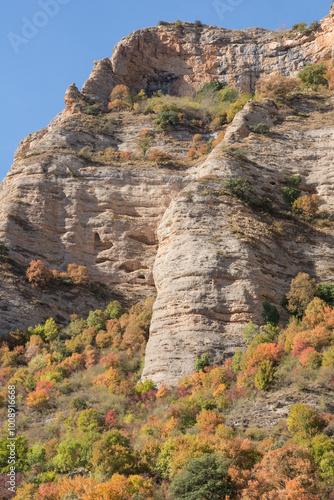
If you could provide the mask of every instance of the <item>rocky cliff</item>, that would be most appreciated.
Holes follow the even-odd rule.
[[[119,161],[105,155],[109,147],[128,153],[136,151],[136,141],[142,130],[155,131],[152,116],[126,112],[90,116],[83,112],[82,103],[99,104],[106,110],[110,93],[115,85],[124,83],[135,93],[142,89],[149,93],[159,89],[180,96],[197,91],[207,80],[225,81],[241,90],[252,90],[260,74],[274,72],[294,76],[306,63],[331,58],[334,40],[332,8],[318,31],[306,36],[255,28],[238,32],[210,26],[198,27],[186,23],[180,28],[170,25],[140,30],[116,44],[112,58],[97,62],[90,77],[79,92],[75,85],[70,86],[65,95],[66,108],[43,130],[30,135],[19,144],[14,163],[0,188],[0,239],[6,243],[11,258],[20,266],[27,266],[32,259],[41,259],[60,272],[71,262],[87,266],[92,279],[106,284],[111,292],[104,300],[84,291],[55,289],[49,293],[34,289],[20,277],[2,268],[0,328],[2,332],[36,323],[52,315],[64,322],[73,311],[83,315],[90,308],[100,307],[114,293],[131,301],[157,294],[143,377],[172,384],[183,375],[192,371],[196,355],[210,350],[216,361],[221,361],[241,345],[240,329],[249,320],[261,322],[262,302],[266,299],[278,307],[292,277],[302,270],[324,281],[334,280],[333,232],[331,223],[315,227],[283,216],[284,208],[280,190],[286,174],[301,174],[303,193],[318,193],[323,211],[333,212],[332,179],[334,121],[332,98],[327,96],[293,101],[291,107],[279,110],[270,100],[248,103],[227,129],[223,144],[219,144],[206,159],[185,168],[158,168],[138,158]],[[275,212],[270,215],[255,211],[225,194],[220,194],[222,180],[241,175],[249,180],[259,198],[269,196],[274,200]],[[192,145],[193,131],[187,128],[155,135],[155,146],[181,159]],[[251,126],[261,122],[273,127],[270,138],[251,133]],[[231,153],[233,147],[242,150],[241,160]]]

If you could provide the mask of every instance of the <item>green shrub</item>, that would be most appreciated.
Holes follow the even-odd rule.
[[[181,121],[182,114],[179,111],[175,110],[162,110],[157,113],[156,119],[153,121],[157,124],[158,128],[165,129],[177,126]]]
[[[262,122],[260,123],[254,127],[251,127],[252,132],[256,134],[265,135],[267,136],[270,135],[270,126],[267,124]]]
[[[298,23],[292,26],[292,30],[295,31],[297,31],[303,34],[307,34],[306,35],[318,30],[319,29],[321,25],[320,24],[317,20],[315,20],[309,25],[311,26],[307,26],[306,22],[304,21],[300,23]]]
[[[150,392],[152,389],[152,391],[156,390],[156,387],[154,383],[151,379],[148,379],[143,382],[139,382],[139,383],[135,389],[136,394],[144,394]]]
[[[245,341],[247,345],[250,345],[253,341],[255,337],[259,334],[260,330],[259,326],[254,323],[251,321],[241,330],[242,337]]]
[[[16,472],[21,471],[25,469],[27,464],[28,444],[27,439],[23,436],[17,436],[15,443],[15,468]],[[0,440],[0,471],[2,474],[9,473],[10,469],[11,450],[8,446],[9,442],[6,437]]]
[[[81,398],[78,396],[77,396],[72,399],[70,407],[71,407],[71,409],[81,410],[86,409],[87,405],[85,401]]]
[[[255,376],[255,385],[258,390],[260,390],[265,391],[269,389],[270,385],[274,378],[275,370],[272,361],[267,360],[263,360],[259,366]]]
[[[266,324],[271,324],[275,326],[278,324],[279,320],[279,314],[277,308],[273,305],[271,304],[267,301],[266,301],[262,303],[263,309],[263,311],[262,316]]]
[[[322,366],[325,367],[334,367],[334,346],[331,346],[330,348],[324,351],[322,361]]]
[[[104,312],[106,316],[110,319],[118,319],[124,314],[128,311],[127,310],[121,306],[121,305],[118,301],[114,301],[109,303]]]
[[[249,196],[252,191],[252,187],[248,180],[244,179],[240,177],[231,178],[222,183],[222,188],[227,191],[240,200],[245,201],[249,199]]]
[[[211,359],[211,354],[208,352],[199,357],[199,355],[196,359],[195,364],[195,371],[198,372],[205,369],[205,368],[210,366],[211,364],[210,357]]]
[[[244,94],[246,95],[241,95],[231,106],[227,114],[227,121],[230,122],[232,121],[238,112],[242,110],[247,102],[251,99],[252,99],[252,95],[250,94]]]
[[[216,500],[220,500],[231,494],[230,481],[228,475],[228,470],[230,463],[223,455],[213,454],[208,454],[201,457],[190,459],[181,471],[176,475],[171,484],[170,488],[170,492],[175,500],[201,500],[205,499]]]
[[[204,84],[198,93],[200,95],[204,95],[208,93],[221,91],[223,89],[228,85],[224,82],[211,81]]]
[[[220,100],[224,102],[227,101],[233,103],[238,99],[239,94],[237,90],[234,87],[228,86],[225,85],[219,92],[219,96]]]
[[[89,464],[89,460],[87,451],[87,446],[85,446],[82,439],[78,440],[70,438],[68,438],[63,441],[59,445],[57,454],[53,460],[53,464],[57,470],[63,473],[72,471],[80,467],[85,467]]]
[[[281,193],[282,191],[284,202],[291,206],[293,205],[293,204],[297,199],[300,195],[301,191],[299,187],[299,185],[301,182],[301,177],[298,175],[294,176],[286,175],[285,177],[285,181],[288,186],[287,188],[281,188]]]
[[[240,370],[241,366],[241,362],[243,354],[241,350],[242,349],[236,349],[232,359],[231,368],[234,372],[238,372]]]
[[[104,311],[100,310],[93,310],[95,311],[90,311],[88,316],[87,319],[87,325],[90,327],[95,327],[97,331],[102,330],[104,330],[106,323],[106,315]]]
[[[174,24],[176,28],[181,28],[183,26],[183,22],[181,20],[177,19]]]
[[[325,453],[320,463],[321,476],[324,478],[330,477],[334,476],[334,452],[333,451]]]
[[[325,453],[332,452],[334,452],[334,440],[329,437],[322,434],[321,435],[315,436],[312,440],[310,444],[310,450],[313,458],[316,463],[320,463]]]
[[[195,20],[194,24],[195,26],[201,28],[199,27],[203,27],[203,25],[201,21],[199,20]]]
[[[305,21],[298,23],[292,26],[292,30],[294,31],[298,31],[299,32],[304,33],[307,28],[307,25]]]
[[[77,425],[78,429],[84,432],[94,431],[100,428],[103,424],[103,420],[99,412],[92,408],[86,409],[81,412],[78,418]]]
[[[328,77],[326,76],[327,70],[326,65],[322,64],[307,65],[304,69],[299,72],[298,77],[302,82],[304,87],[309,88],[315,87],[319,85],[323,85],[328,86]]]
[[[317,288],[317,296],[326,302],[330,304],[334,304],[334,284],[319,284]]]
[[[319,432],[325,427],[325,423],[319,416],[315,410],[310,406],[298,403],[291,407],[287,421],[288,427],[289,430],[295,433],[300,433],[305,434],[309,436],[315,436]]]
[[[262,197],[260,198],[256,198],[250,201],[250,205],[254,210],[258,210],[262,213],[272,213],[274,208],[272,199],[268,197]]]
[[[87,106],[86,110],[86,114],[96,116],[100,113],[101,107],[101,105],[99,104],[95,104]]]

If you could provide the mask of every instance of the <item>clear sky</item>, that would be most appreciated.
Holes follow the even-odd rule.
[[[23,137],[46,126],[50,121],[64,106],[63,99],[67,86],[73,82],[80,88],[89,75],[95,60],[111,56],[113,47],[120,39],[137,29],[156,25],[159,20],[173,21],[179,19],[192,22],[197,19],[206,24],[221,26],[232,29],[239,29],[257,26],[274,30],[285,23],[289,28],[293,24],[305,20],[308,24],[315,19],[319,20],[328,14],[332,0],[163,0],[12,0],[1,2],[0,12],[1,56],[2,76],[0,80],[1,110],[0,130],[1,136],[0,151],[1,155],[0,180],[5,176],[11,165],[16,147]]]

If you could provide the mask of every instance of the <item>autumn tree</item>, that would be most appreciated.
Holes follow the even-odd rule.
[[[288,427],[289,430],[296,433],[302,433],[311,436],[315,435],[324,428],[325,422],[321,419],[316,411],[310,406],[298,403],[291,407],[287,421]]]
[[[315,280],[310,278],[308,274],[304,273],[300,273],[291,281],[290,291],[286,294],[287,302],[287,310],[292,314],[299,318],[302,317],[308,305],[312,300],[315,296],[317,292],[317,286]]]
[[[132,95],[130,89],[125,85],[121,84],[115,86],[112,91],[109,97],[109,101],[108,108],[109,111],[120,111],[132,108],[133,100]]]
[[[73,284],[87,286],[89,283],[88,269],[84,266],[78,266],[78,265],[74,263],[67,265],[67,272],[73,283]]]
[[[52,281],[53,277],[52,271],[40,260],[32,260],[26,272],[27,277],[29,282],[35,287],[39,286],[43,287],[48,285]]]
[[[310,454],[306,449],[295,446],[285,445],[277,449],[267,452],[264,456],[261,462],[254,467],[252,477],[249,481],[247,487],[243,490],[241,498],[246,500],[260,498],[281,498],[294,500],[305,499],[305,500],[318,499],[316,481],[316,468]]]
[[[293,203],[292,207],[294,211],[307,219],[314,219],[317,215],[320,206],[319,199],[318,195],[314,194],[310,196],[307,195],[300,197]]]
[[[150,147],[151,147],[153,139],[149,131],[150,130],[145,129],[143,130],[142,130],[140,135],[136,140],[136,144],[137,148],[142,154],[145,159],[146,155],[146,154]]]
[[[101,439],[95,443],[92,459],[92,463],[96,472],[97,471],[106,475],[111,475],[117,473],[129,473],[137,468],[137,461],[134,452],[132,451],[129,439],[117,430],[111,430],[113,431],[108,431],[102,435]]]

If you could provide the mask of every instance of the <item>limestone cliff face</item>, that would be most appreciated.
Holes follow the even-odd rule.
[[[334,11],[332,6],[329,16],[323,19],[319,30],[307,36],[290,32],[278,32],[257,28],[235,31],[213,26],[197,27],[189,23],[184,23],[183,27],[177,28],[171,23],[166,25],[139,30],[123,39],[115,46],[112,58],[96,62],[92,73],[81,92],[89,99],[106,104],[111,88],[117,83],[125,83],[136,93],[143,89],[148,93],[161,89],[166,93],[181,95],[189,94],[199,89],[205,82],[213,80],[225,81],[243,91],[253,90],[257,80],[263,73],[270,74],[277,72],[289,76],[294,76],[307,64],[330,58],[333,54],[334,40]]]
[[[155,304],[143,378],[150,378],[159,383],[167,381],[172,384],[193,370],[195,357],[209,350],[216,362],[226,359],[243,343],[240,334],[243,325],[250,320],[262,324],[262,302],[267,300],[277,306],[284,320],[284,312],[279,305],[293,277],[302,270],[324,281],[334,280],[333,228],[316,228],[281,217],[260,214],[225,196],[216,196],[226,178],[240,176],[249,180],[259,197],[270,196],[274,201],[277,210],[284,210],[280,190],[284,185],[284,174],[303,176],[303,193],[318,192],[323,210],[333,213],[334,197],[330,187],[333,180],[332,166],[334,159],[334,125],[332,104],[328,104],[327,113],[321,118],[309,108],[309,119],[280,115],[269,100],[257,104],[249,103],[228,128],[224,141],[209,156],[197,173],[197,179],[184,189],[167,210],[158,229],[159,247],[154,267],[154,277],[158,293]],[[280,123],[272,128],[274,134],[270,140],[249,132],[253,123],[270,123],[275,117]],[[225,151],[231,143],[245,151],[246,161],[233,160]]]
[[[83,111],[87,104],[100,103],[105,111],[110,93],[115,84],[126,83],[135,93],[143,88],[148,92],[160,89],[180,96],[197,90],[204,82],[218,79],[249,91],[261,73],[277,72],[294,76],[306,63],[332,57],[334,8],[322,22],[320,31],[308,36],[294,36],[255,28],[238,32],[207,26],[200,28],[187,24],[178,29],[171,25],[139,30],[117,44],[111,58],[96,62],[92,73],[80,92],[73,83],[65,94],[66,108],[45,129],[31,134],[20,143],[12,167],[0,187],[0,239],[8,245],[10,257],[24,267],[33,259],[42,259],[52,268],[62,271],[72,262],[87,266],[91,279],[104,283],[125,299],[135,301],[157,294],[143,377],[172,384],[193,369],[196,356],[210,350],[216,361],[221,361],[242,345],[240,328],[250,320],[261,322],[262,303],[265,299],[278,306],[292,279],[301,269],[324,281],[334,281],[333,231],[331,225],[315,227],[278,215],[264,215],[221,193],[221,182],[229,177],[245,176],[254,187],[256,197],[271,196],[278,214],[285,211],[280,191],[286,173],[302,175],[304,193],[319,193],[321,209],[333,212],[333,145],[334,125],[332,101],[294,103],[295,112],[281,111],[269,100],[247,104],[226,131],[223,145],[219,144],[206,159],[187,169],[157,168],[140,158],[120,160],[105,156],[108,147],[134,153],[137,139],[143,129],[155,130],[152,116],[126,112],[89,116]],[[83,316],[92,308],[101,308],[110,297],[101,299],[83,290],[53,290],[49,293],[34,289],[26,282],[3,268],[0,295],[0,333],[34,324],[54,315],[58,321],[66,321],[74,311]],[[184,158],[192,143],[193,132],[185,129],[166,134],[155,133],[153,146]],[[250,128],[260,122],[269,123],[273,132],[270,138],[253,134]],[[242,162],[231,154],[231,146],[244,150]]]

